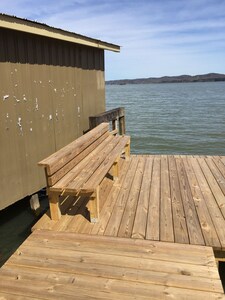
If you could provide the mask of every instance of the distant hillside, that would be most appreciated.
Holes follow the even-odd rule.
[[[116,80],[106,81],[106,84],[113,85],[137,84],[160,83],[171,83],[200,82],[210,82],[221,81],[225,81],[225,74],[211,73],[207,74],[191,76],[189,75],[171,76],[167,76],[156,78],[157,77],[144,78],[132,79],[128,79]]]

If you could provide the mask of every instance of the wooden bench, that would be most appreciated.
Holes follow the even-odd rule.
[[[99,217],[99,186],[102,181],[108,172],[112,170],[114,179],[118,178],[118,162],[121,156],[121,154],[125,152],[125,158],[129,160],[130,152],[130,136],[114,136],[109,130],[109,123],[102,123],[87,133],[45,159],[38,163],[39,166],[45,166],[45,171],[47,184],[51,218],[54,220],[59,220],[61,216],[59,197],[62,195],[72,195],[76,196],[83,195],[88,195],[90,199],[89,203],[90,219],[93,223],[97,222]]]

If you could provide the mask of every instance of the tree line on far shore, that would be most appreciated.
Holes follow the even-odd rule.
[[[113,85],[137,84],[160,83],[171,83],[200,82],[212,82],[225,81],[225,74],[211,73],[207,74],[197,75],[192,76],[190,75],[170,76],[166,76],[155,78],[157,77],[142,78],[132,79],[128,79],[114,80],[106,81],[106,84]]]

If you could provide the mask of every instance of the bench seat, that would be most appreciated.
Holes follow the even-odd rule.
[[[97,222],[99,217],[99,186],[102,181],[108,172],[112,169],[114,180],[118,177],[118,162],[123,152],[125,152],[126,159],[129,159],[130,151],[130,136],[115,136],[109,132],[109,123],[103,123],[98,126],[65,147],[61,149],[49,157],[39,162],[39,165],[45,167],[46,178],[50,205],[51,219],[58,220],[61,216],[59,204],[59,195],[72,195],[76,196],[81,195],[89,195],[90,197],[89,209],[91,222]]]

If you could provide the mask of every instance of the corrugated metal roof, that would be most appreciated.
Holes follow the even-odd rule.
[[[48,25],[41,23],[8,15],[4,14],[0,14],[0,27],[19,31],[51,38],[70,42],[74,43],[88,46],[108,50],[118,52],[120,51],[120,46],[95,39],[75,33],[52,27]]]

